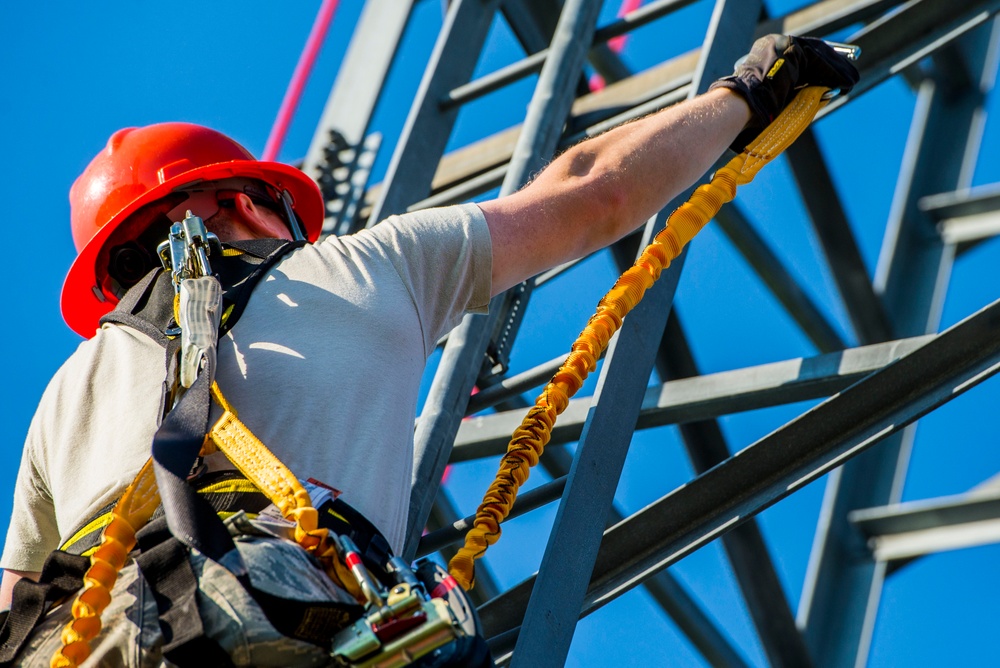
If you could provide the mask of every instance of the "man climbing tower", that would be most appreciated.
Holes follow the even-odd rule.
[[[849,89],[858,81],[854,67],[819,40],[772,35],[757,41],[746,61],[704,95],[613,130],[568,149],[523,190],[502,199],[394,216],[353,236],[319,239],[324,209],[319,189],[306,175],[286,165],[258,161],[238,143],[216,131],[182,122],[119,130],[80,176],[70,192],[72,233],[79,253],[63,285],[62,310],[68,325],[87,339],[53,378],[40,403],[25,444],[4,553],[0,609],[9,605],[18,579],[38,580],[47,557],[57,549],[79,555],[98,548],[112,506],[135,486],[153,448],[169,531],[154,519],[115,582],[96,637],[88,640],[92,659],[133,664],[183,663],[198,655],[238,665],[322,665],[329,660],[329,636],[353,617],[365,593],[349,585],[343,566],[319,569],[320,554],[306,554],[303,539],[273,514],[269,501],[232,470],[254,469],[209,446],[181,465],[180,480],[211,500],[236,551],[214,550],[215,534],[195,522],[191,534],[179,535],[177,519],[189,507],[172,503],[170,446],[205,425],[182,418],[206,373],[218,388],[206,422],[215,434],[220,418],[236,417],[298,480],[310,480],[313,500],[340,495],[352,537],[363,541],[361,556],[381,567],[403,541],[411,478],[413,430],[421,373],[437,341],[468,311],[483,312],[491,297],[540,272],[603,247],[629,233],[703,175],[730,144],[739,151],[807,84]],[[65,643],[62,629],[75,618],[70,605],[36,604],[41,621],[19,649],[10,626],[29,607],[28,582],[19,587],[1,641],[18,665],[46,665]],[[190,322],[182,286],[201,275],[180,262],[188,246],[205,253],[225,292],[209,343],[192,359],[183,351],[197,325]],[[182,574],[198,592],[183,600],[166,594]],[[326,620],[319,635],[304,632],[319,609]],[[335,538],[334,561],[348,549]],[[174,272],[156,273],[163,258]]]

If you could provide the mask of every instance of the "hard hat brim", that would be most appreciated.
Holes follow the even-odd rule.
[[[100,318],[113,309],[117,301],[104,293],[100,286],[96,264],[101,251],[110,237],[137,210],[167,195],[178,187],[202,181],[212,181],[235,177],[257,179],[289,192],[308,239],[311,243],[318,239],[325,215],[325,204],[317,184],[299,169],[282,163],[247,160],[237,160],[200,167],[175,176],[152,188],[113,216],[89,241],[72,264],[63,285],[61,296],[61,309],[64,319],[71,329],[86,338],[92,337],[99,325]]]

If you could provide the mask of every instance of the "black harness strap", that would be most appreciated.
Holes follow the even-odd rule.
[[[247,577],[231,537],[214,510],[187,482],[187,477],[198,455],[208,430],[209,409],[211,405],[210,374],[203,370],[175,407],[170,411],[153,437],[152,456],[161,502],[171,533],[188,547],[195,549],[214,561],[225,564],[241,581]]]
[[[161,267],[149,272],[134,286],[127,291],[113,310],[100,319],[100,325],[109,323],[126,325],[143,333],[162,346],[166,345],[168,339],[164,331],[173,319],[173,299],[174,289],[168,275]],[[162,328],[157,325],[163,323]]]
[[[182,542],[220,563],[231,553],[227,565],[238,578],[245,579],[246,575],[239,562],[234,544],[212,507],[197,495],[187,480],[209,428],[208,421],[211,404],[210,383],[211,373],[201,372],[193,384],[164,418],[153,439],[152,456],[163,508],[172,532]],[[220,330],[220,335],[232,328],[238,320],[260,278],[283,257],[306,243],[271,239],[257,239],[227,244],[243,253],[234,257],[213,258],[213,268],[224,286],[223,309],[228,315]],[[164,333],[173,325],[173,287],[169,273],[161,269],[150,273],[128,292],[117,308],[100,321],[125,324],[145,333],[165,348],[167,379],[171,378],[179,342],[177,338]]]
[[[331,646],[334,635],[363,614],[363,609],[361,605],[301,601],[281,598],[258,589],[248,590],[274,628],[286,636],[314,644],[329,650]]]
[[[13,590],[12,611],[17,610],[16,614],[6,611],[2,613],[2,629],[0,629],[0,665],[5,665],[12,661],[23,644],[39,621],[48,611],[52,604],[78,591],[83,585],[83,576],[90,565],[90,559],[54,550],[47,558],[38,583],[25,578],[17,582]]]
[[[159,624],[164,637],[163,654],[174,665],[210,665],[224,667],[233,665],[228,655],[213,641],[206,637],[197,605],[198,582],[190,565],[187,548],[171,536],[165,519],[161,518],[150,523],[136,534],[140,553],[136,560],[140,572],[152,590],[159,613]]]

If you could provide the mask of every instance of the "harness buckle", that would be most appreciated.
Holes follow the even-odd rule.
[[[183,220],[172,224],[168,238],[157,246],[157,253],[164,268],[171,271],[175,291],[179,292],[181,282],[188,279],[211,275],[212,271],[208,257],[214,252],[222,255],[222,244],[215,234],[207,230],[202,219],[188,210]]]
[[[222,289],[218,280],[213,277],[209,257],[214,251],[221,256],[222,248],[219,238],[207,230],[202,219],[188,210],[183,220],[172,224],[167,240],[158,245],[157,253],[165,269],[170,271],[178,303],[177,322],[181,337],[181,357],[179,367],[179,380],[181,388],[190,388],[204,364],[214,365],[218,329],[221,316]]]

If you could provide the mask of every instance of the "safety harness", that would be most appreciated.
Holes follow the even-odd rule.
[[[111,590],[130,553],[157,600],[166,658],[177,665],[232,665],[224,651],[204,634],[196,602],[198,583],[187,557],[192,548],[231,571],[279,633],[329,649],[333,663],[353,666],[408,665],[425,656],[424,665],[472,665],[489,659],[473,608],[463,591],[441,567],[429,561],[411,567],[391,553],[388,542],[366,518],[320,485],[310,485],[313,495],[242,423],[214,380],[216,341],[236,324],[257,282],[286,254],[305,243],[266,239],[235,242],[224,248],[205,228],[201,219],[189,213],[183,222],[175,223],[158,253],[169,271],[154,270],[139,281],[101,322],[131,326],[164,347],[166,413],[153,439],[151,458],[118,500],[100,511],[45,561],[40,582],[18,581],[11,612],[0,618],[0,666],[12,661],[35,625],[54,605],[75,592],[71,620],[62,631],[63,648],[52,658],[52,666],[77,666],[90,655],[89,643],[100,633],[102,612],[111,601]],[[223,519],[239,511],[251,518],[275,509],[289,523],[294,540],[316,559],[333,582],[356,598],[356,603],[317,602],[283,599],[255,588]],[[202,456],[221,450],[239,470],[191,476]],[[223,416],[210,428],[209,413],[213,400],[223,408]]]

